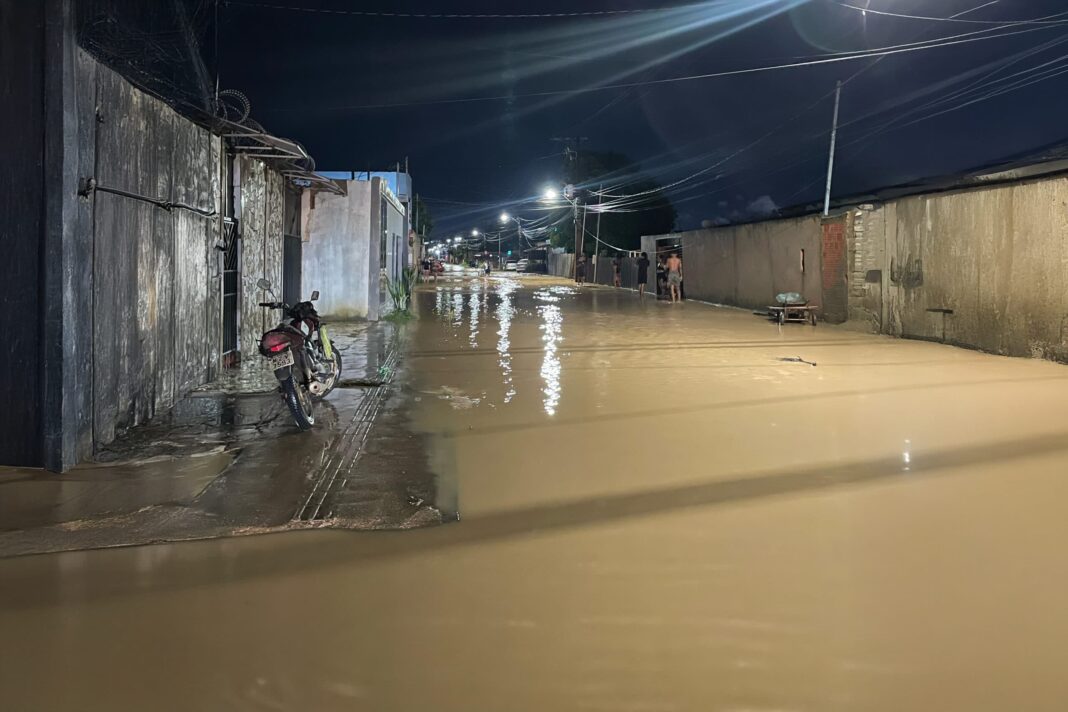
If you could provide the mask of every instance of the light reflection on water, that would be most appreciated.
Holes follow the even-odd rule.
[[[469,307],[470,311],[469,326],[469,340],[471,348],[477,348],[478,344],[477,340],[479,332],[479,319],[481,307],[481,296],[477,290],[471,294],[469,298]]]
[[[447,312],[446,290],[440,287],[436,289],[435,300],[435,312],[439,317],[443,317]]]
[[[538,312],[543,322],[540,328],[543,332],[544,356],[540,373],[544,383],[543,393],[544,397],[543,401],[545,412],[551,416],[555,415],[561,394],[560,376],[561,372],[561,365],[558,353],[558,347],[562,339],[562,331],[563,315],[560,307],[553,304],[538,306]]]
[[[453,325],[459,327],[463,326],[464,301],[462,291],[456,290],[453,295],[452,300],[452,309]]]
[[[513,382],[510,347],[510,331],[515,312],[512,293],[519,287],[511,280],[506,280],[501,283],[498,290],[500,300],[496,312],[496,318],[499,324],[497,349],[498,355],[498,362],[501,372],[505,389],[504,403],[510,403],[517,393]]]

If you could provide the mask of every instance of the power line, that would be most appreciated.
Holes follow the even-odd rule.
[[[435,105],[458,104],[555,96],[573,95],[646,86],[663,85],[708,79],[768,72],[831,64],[940,48],[1019,35],[1052,28],[1048,25],[1039,27],[979,37],[968,37],[947,41],[936,40],[921,46],[909,46],[892,49],[878,49],[840,56],[790,63],[650,80],[562,90],[436,100],[322,107],[278,108],[274,112],[309,111],[335,111],[395,108]]]
[[[642,14],[682,9],[681,7],[663,8],[614,9],[591,11],[580,11],[545,13],[475,13],[441,12],[428,13],[332,9],[326,8],[315,8],[252,2],[245,0],[227,0],[228,4],[266,9],[304,12],[308,13],[401,19],[454,20],[502,20],[525,19],[559,19]]]
[[[866,14],[893,17],[903,19],[943,22],[989,25],[1018,26],[1023,25],[1063,25],[1068,24],[1068,20],[1053,20],[1041,18],[1020,20],[974,20],[955,17],[944,18],[938,17],[913,15],[874,10],[868,8],[860,7],[840,2],[840,6]]]

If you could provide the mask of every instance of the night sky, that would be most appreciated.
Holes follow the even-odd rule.
[[[322,170],[382,170],[408,157],[416,189],[433,209],[438,235],[490,223],[503,207],[522,214],[524,203],[562,175],[562,137],[585,137],[582,148],[625,152],[662,184],[681,183],[670,190],[682,229],[699,227],[704,220],[745,218],[773,206],[785,207],[821,198],[836,80],[847,80],[842,97],[836,196],[970,168],[1068,139],[1068,12],[1061,0],[985,0],[850,0],[873,11],[865,14],[828,0],[719,0],[697,4],[636,0],[386,1],[330,0],[254,0],[223,5],[219,63],[223,86],[243,90],[252,99],[254,115],[269,131],[304,142]],[[713,78],[665,81],[688,76],[843,57],[846,53],[941,40],[963,43],[878,57]],[[651,9],[658,11],[561,18],[432,18],[353,15],[291,8],[424,13],[563,13]],[[878,12],[947,18],[962,12],[956,21],[891,17]],[[997,24],[1056,15],[1044,24]],[[529,95],[592,88],[584,93]]]

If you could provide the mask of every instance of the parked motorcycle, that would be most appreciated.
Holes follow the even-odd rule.
[[[319,298],[319,291],[313,291],[310,300],[291,306],[281,302],[260,302],[260,306],[283,311],[283,319],[279,326],[267,332],[261,337],[259,348],[280,383],[280,392],[299,429],[308,431],[314,424],[313,401],[324,397],[334,389],[340,379],[342,364],[340,353],[334,348],[313,304]],[[261,278],[256,284],[275,298],[270,281]]]

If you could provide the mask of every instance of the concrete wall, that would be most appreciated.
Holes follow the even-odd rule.
[[[242,284],[240,308],[239,346],[243,359],[258,358],[258,343],[262,333],[280,322],[280,313],[258,306],[259,302],[272,300],[256,283],[261,277],[269,280],[278,299],[282,297],[284,239],[283,235],[284,197],[282,178],[276,173],[267,169],[261,161],[244,155],[237,158],[235,171],[239,182],[240,199],[236,215],[240,226]]]
[[[385,276],[392,280],[398,280],[404,268],[407,257],[406,245],[407,241],[406,235],[407,225],[403,206],[394,200],[386,198],[382,201],[384,208],[384,227],[383,236],[386,242],[386,261],[383,266]]]
[[[92,277],[93,333],[92,441],[96,446],[109,442],[122,430],[146,421],[193,388],[210,378],[219,360],[219,273],[217,252],[213,249],[219,221],[185,210],[166,211],[148,202],[97,190],[93,197],[94,216]],[[118,75],[81,54],[84,86],[96,85],[96,103],[78,108],[92,117],[95,105],[100,107],[95,150],[96,177],[98,184],[216,212],[219,208],[219,173],[221,145],[219,139],[176,114],[166,105],[136,89]]]
[[[847,319],[877,333],[944,342],[1005,355],[1036,357],[1068,362],[1068,187],[1068,178],[1057,176],[996,186],[904,198],[884,204],[859,206],[824,220],[816,216],[682,233],[687,297],[751,308],[767,306],[778,292],[797,291],[824,309],[824,317],[832,321]],[[650,250],[656,237],[643,238],[643,249]],[[806,266],[802,273],[800,251],[804,249]]]
[[[83,460],[126,428],[143,423],[213,376],[221,357],[221,259],[215,245],[221,231],[224,162],[222,140],[142,91],[80,49],[76,42],[74,0],[45,0],[35,3],[0,0],[0,117],[7,151],[0,163],[0,227],[6,258],[0,266],[0,295],[5,311],[14,316],[0,364],[8,377],[0,380],[0,397],[9,405],[0,418],[0,462],[63,471]],[[257,273],[281,284],[282,238],[282,176],[260,167],[262,221],[251,221],[253,237],[259,240],[247,253],[262,256]],[[255,329],[255,338],[270,321],[245,313],[243,329]],[[246,307],[253,295],[242,294]]]
[[[781,292],[798,292],[815,304],[819,304],[822,297],[820,266],[822,236],[820,219],[816,216],[796,219],[709,229],[680,233],[687,298],[751,308],[761,308],[774,303],[774,297]],[[655,237],[643,240],[643,248],[651,255],[655,254]],[[650,271],[650,280],[655,278],[655,258]]]
[[[17,355],[35,360],[24,367],[6,363],[8,376],[23,370],[41,386],[4,394],[12,412],[25,422],[4,432],[18,435],[16,446],[5,436],[0,462],[64,470],[84,459],[125,429],[144,422],[214,375],[221,356],[221,255],[214,247],[221,230],[223,154],[221,139],[138,89],[76,46],[71,0],[45,0],[41,15],[25,14],[32,3],[1,4],[3,30],[26,36],[24,42],[9,45],[5,37],[0,52],[18,51],[15,79],[3,75],[28,131],[34,129],[40,140],[26,140],[4,165],[20,167],[23,187],[14,193],[24,206],[36,206],[37,222],[15,210],[5,212],[6,268],[23,277],[22,303],[4,298],[4,308],[27,325],[10,337],[19,341]],[[264,208],[261,247],[263,273],[281,283],[281,176],[261,169]],[[44,17],[44,41],[34,45],[33,34]],[[160,204],[188,205],[209,215],[178,207],[167,209]],[[95,191],[81,191],[88,179],[95,181]],[[277,202],[279,216],[271,217],[268,206]],[[40,94],[34,94],[38,78],[44,83]],[[43,75],[25,69],[41,65]],[[27,382],[5,378],[3,384]]]
[[[1068,361],[1068,211],[1068,179],[1055,177],[988,188],[906,198],[856,213],[852,238],[853,274],[851,317],[882,333],[947,342],[1000,354]],[[855,284],[860,272],[880,271],[880,282],[866,282],[861,289]],[[935,310],[950,309],[954,314],[944,316]]]
[[[347,196],[304,194],[304,243],[302,260],[304,291],[320,290],[321,296],[316,308],[324,315],[336,318],[364,318],[375,320],[379,317],[379,259],[382,206],[380,179],[376,178],[371,181],[347,181]]]

